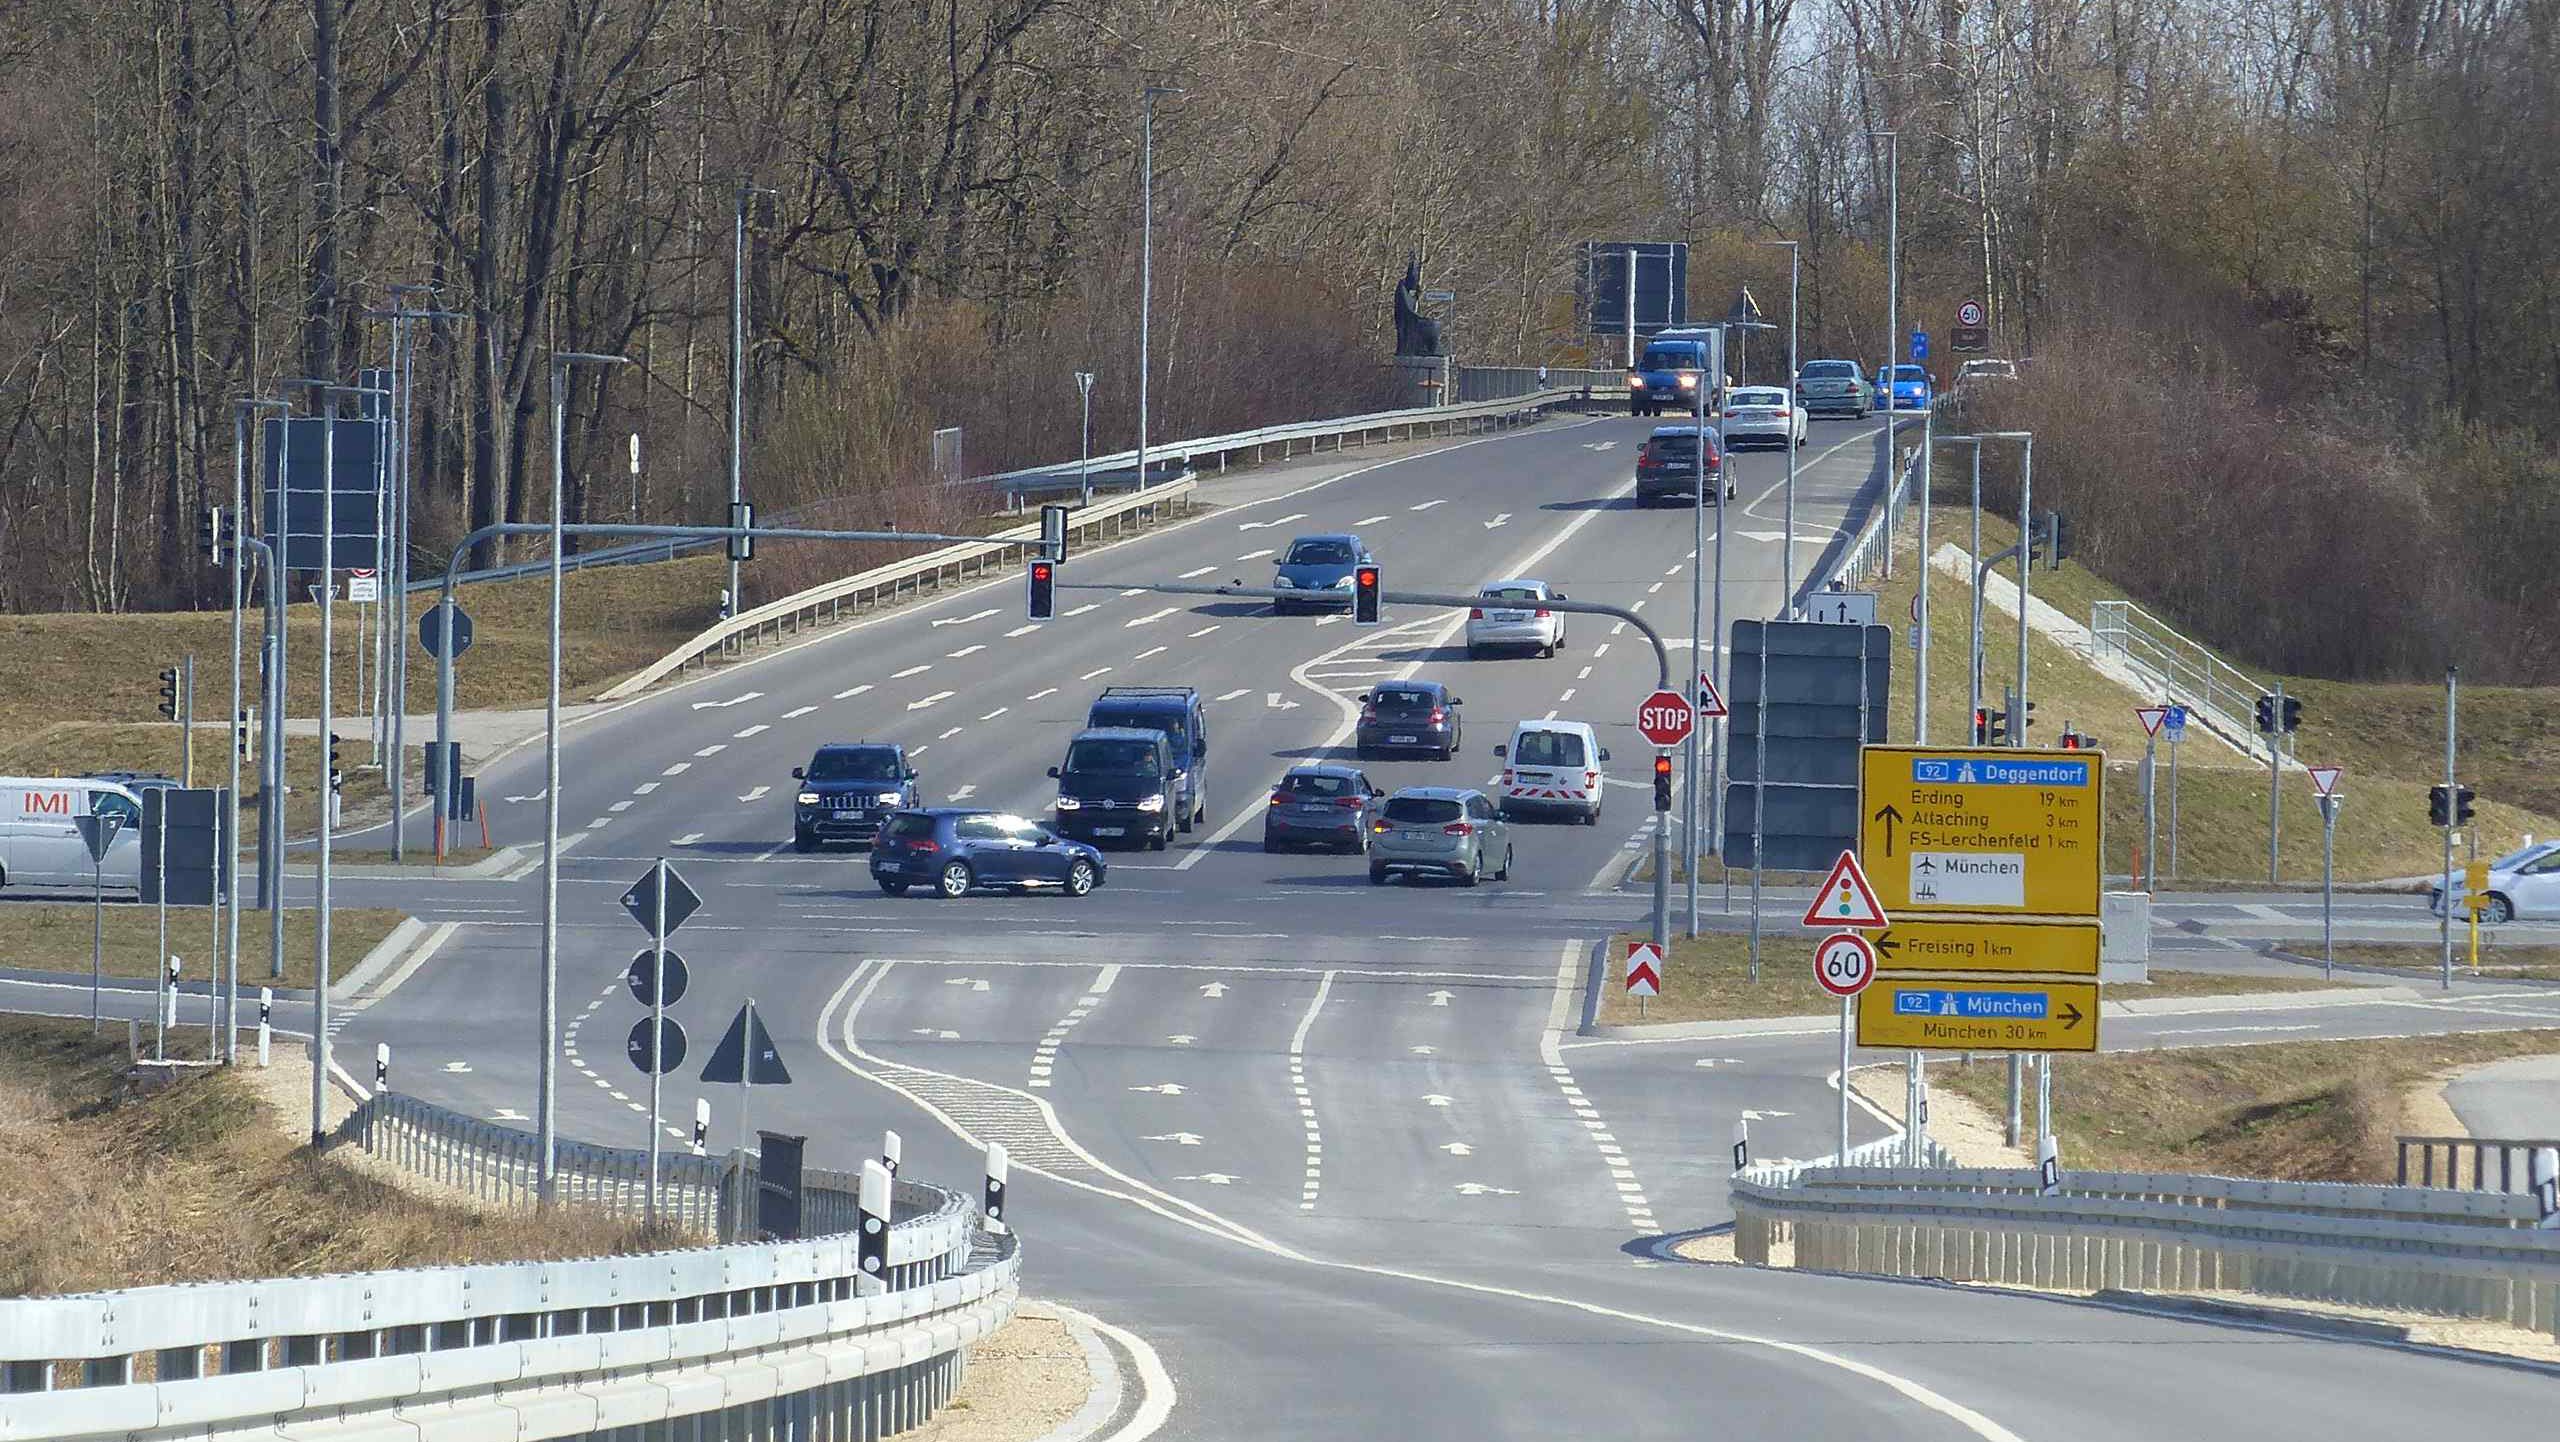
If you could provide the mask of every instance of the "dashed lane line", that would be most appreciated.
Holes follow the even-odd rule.
[[[1322,1136],[1305,1069],[1305,1051],[1307,1038],[1330,993],[1336,973],[1329,969],[1320,977],[1314,997],[1293,1034],[1289,1047],[1290,1084],[1304,1133],[1305,1159],[1299,1211],[1316,1211],[1322,1176]]]

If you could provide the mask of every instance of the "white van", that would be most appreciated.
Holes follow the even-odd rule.
[[[138,893],[140,881],[141,799],[134,790],[114,782],[83,778],[34,778],[0,777],[0,888],[90,888],[93,866],[73,818],[90,814],[119,814],[123,821],[101,868],[106,888]]]
[[[1599,745],[1593,726],[1577,721],[1535,720],[1519,722],[1507,746],[1497,746],[1494,754],[1506,760],[1497,785],[1498,804],[1505,818],[1557,812],[1588,825],[1596,825],[1601,815],[1605,782],[1602,767],[1610,753]]]

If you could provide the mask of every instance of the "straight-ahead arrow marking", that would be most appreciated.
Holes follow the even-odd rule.
[[[912,711],[928,708],[944,700],[950,699],[956,693],[946,690],[934,693],[917,701],[909,703],[905,709]]]
[[[1439,1007],[1446,1007],[1454,993],[1443,988],[1427,993],[1432,1006]]]
[[[974,783],[961,785],[949,795],[948,800],[955,804],[964,801],[976,791]]]
[[[1167,1082],[1162,1084],[1132,1086],[1128,1089],[1134,1092],[1149,1093],[1173,1096],[1182,1095],[1186,1089],[1177,1083]]]
[[[1196,1181],[1218,1186],[1228,1186],[1241,1179],[1234,1175],[1220,1172],[1211,1172],[1192,1176],[1179,1176],[1174,1179],[1178,1181]]]
[[[529,795],[510,795],[504,798],[508,803],[521,803],[542,800],[547,796],[547,787]]]
[[[1497,1187],[1475,1182],[1457,1183],[1456,1190],[1463,1195],[1473,1196],[1489,1194],[1500,1195],[1517,1195],[1517,1190]]]
[[[1201,985],[1201,995],[1206,998],[1213,998],[1222,997],[1228,989],[1226,983],[1213,981]]]
[[[750,803],[759,799],[770,791],[770,786],[760,785],[753,788],[747,793],[742,795],[738,798],[741,803]]]
[[[1485,529],[1497,528],[1506,525],[1512,513],[1499,513],[1492,519],[1482,523]]]
[[[1204,1139],[1198,1134],[1183,1132],[1148,1136],[1144,1140],[1172,1143],[1181,1146],[1199,1146]]]

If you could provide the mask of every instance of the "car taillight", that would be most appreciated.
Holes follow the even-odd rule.
[[[1372,824],[1372,828],[1373,832],[1382,833],[1388,832],[1391,828],[1385,821],[1381,820]]]
[[[1650,442],[1640,445],[1636,458],[1639,466],[1651,464],[1654,459]]]
[[[1721,458],[1718,454],[1710,453],[1707,457],[1705,463],[1705,470],[1714,471],[1720,470]]]
[[[1362,797],[1347,795],[1335,798],[1333,804],[1339,808],[1359,810],[1365,805]]]
[[[908,849],[920,852],[932,853],[939,852],[941,848],[937,842],[929,839],[923,840],[911,840],[906,843]]]
[[[1285,790],[1275,790],[1270,797],[1270,805],[1277,806],[1288,804],[1292,798],[1289,792]]]
[[[1475,607],[1470,609],[1469,619],[1483,619],[1485,614],[1483,608],[1479,607]]]
[[[1533,614],[1536,619],[1546,619],[1551,617],[1551,609],[1544,607],[1538,607]],[[1434,720],[1439,719],[1435,713]]]
[[[1471,823],[1462,821],[1449,824],[1443,827],[1444,834],[1459,836],[1468,836],[1473,834],[1474,829]]]
[[[1446,711],[1444,707],[1436,706],[1430,711],[1428,720],[1432,723],[1440,723],[1446,720]]]
[[[1360,715],[1360,719],[1365,722],[1377,720],[1377,711],[1374,704],[1363,705]]]

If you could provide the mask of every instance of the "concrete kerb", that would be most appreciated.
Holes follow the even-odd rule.
[[[457,923],[428,924],[413,918],[405,918],[344,976],[334,979],[329,992],[334,1000],[349,1000],[365,994],[376,979],[397,965],[398,973],[379,990],[387,995],[444,945],[459,928]]]
[[[1057,1317],[1082,1350],[1091,1382],[1084,1404],[1066,1422],[1042,1435],[1036,1442],[1086,1442],[1121,1417],[1123,1398],[1123,1372],[1109,1343],[1084,1314],[1068,1307],[1053,1307]],[[1027,1315],[1032,1304],[1024,1304]]]

